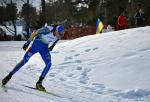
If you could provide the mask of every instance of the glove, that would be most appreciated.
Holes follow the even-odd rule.
[[[48,48],[50,52],[51,50],[52,52],[53,47],[54,46],[52,46]]]
[[[23,46],[22,48],[25,50],[26,50],[30,43],[26,42]]]
[[[48,48],[50,52],[51,51],[52,51],[54,47],[59,40],[56,40],[53,44],[53,45]]]
[[[52,51],[55,45],[56,45],[56,41],[54,44],[53,42],[53,45],[48,48],[50,52],[51,51]]]

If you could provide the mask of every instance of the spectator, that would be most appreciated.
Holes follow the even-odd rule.
[[[120,16],[119,16],[117,20],[117,24],[118,30],[121,30],[129,28],[128,27],[127,17],[125,16],[125,12],[123,11]]]
[[[107,31],[109,32],[114,30],[114,28],[110,25],[107,26]]]
[[[140,27],[144,26],[145,15],[142,9],[139,9],[138,12],[137,11],[134,17],[135,19],[135,23],[136,27]]]

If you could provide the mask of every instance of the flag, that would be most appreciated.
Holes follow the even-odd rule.
[[[103,24],[102,21],[98,18],[96,22],[96,34],[102,33],[101,32],[103,28]]]

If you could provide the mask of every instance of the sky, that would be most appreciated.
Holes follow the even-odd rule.
[[[150,63],[150,27],[148,26],[146,27],[136,28],[104,33],[97,35],[91,35],[79,38],[72,40],[61,41],[56,45],[54,49],[51,53],[52,61],[52,66],[49,72],[44,81],[43,85],[46,87],[47,91],[54,93],[59,96],[48,95],[44,93],[24,87],[24,85],[30,86],[34,87],[45,65],[38,53],[34,55],[24,67],[15,74],[7,85],[5,89],[0,88],[0,98],[1,102],[40,102],[150,102]],[[25,52],[21,48],[24,43],[23,41],[8,41],[0,42],[0,54],[1,58],[0,63],[0,79],[4,78],[13,68],[16,64],[23,56]]]

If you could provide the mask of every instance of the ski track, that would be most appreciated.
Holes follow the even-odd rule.
[[[59,66],[62,66],[66,64],[68,63],[72,64],[81,63],[83,62],[79,60],[73,60],[75,59],[73,58],[77,56],[71,57],[72,56],[66,56],[64,59],[64,63],[60,64],[56,70],[54,67],[51,71],[53,72],[49,74],[50,78],[48,79],[50,83],[46,86],[50,92],[53,92],[61,96],[61,98],[53,96],[47,95],[45,93],[41,94],[43,92],[38,92],[34,90],[29,90],[20,85],[10,87],[8,84],[7,89],[8,87],[7,92],[4,92],[4,94],[14,93],[12,92],[15,91],[16,91],[18,97],[18,101],[15,102],[19,102],[23,95],[24,94],[31,95],[35,97],[40,97],[44,100],[45,99],[51,100],[48,102],[103,102],[99,100],[102,100],[104,96],[106,99],[108,96],[108,102],[114,102],[110,99],[109,101],[109,96],[114,97],[115,100],[119,100],[119,102],[122,102],[122,98],[121,100],[120,97],[125,98],[125,99],[134,101],[142,102],[144,100],[141,98],[145,97],[150,98],[150,91],[142,90],[141,89],[134,91],[136,90],[131,90],[127,92],[123,92],[123,90],[115,90],[107,88],[105,85],[101,84],[96,84],[88,85],[88,77],[87,75],[89,71],[92,71],[87,68],[85,68],[81,65],[76,68],[73,69],[81,72],[79,76],[80,76],[79,80],[76,81],[78,82],[64,82],[66,81],[65,77],[64,79],[56,76],[59,76],[56,74],[61,74],[65,67],[65,65],[64,68],[59,68]],[[25,76],[27,75],[31,77],[28,77],[32,79],[37,79],[37,76],[29,73],[38,73],[43,69],[38,69],[38,66],[34,64],[30,65],[28,65],[20,71],[22,72]],[[30,81],[24,80],[22,79],[24,78],[21,78],[17,80],[18,83],[28,81],[25,83],[31,83],[26,85],[33,85]],[[130,57],[134,55],[133,52],[132,54],[124,55],[124,57]],[[65,76],[71,78],[75,75],[72,74],[70,74],[68,75]],[[88,48],[85,52],[90,51]],[[146,51],[146,49],[145,49],[141,51]],[[100,97],[96,99],[94,97]],[[80,54],[77,55],[80,56]]]
[[[102,96],[108,97],[106,96],[109,95],[112,97],[114,97],[121,102],[121,99],[119,99],[120,97],[135,101],[139,101],[137,102],[143,101],[142,99],[143,97],[147,97],[150,98],[150,92],[148,91],[140,90],[134,91],[136,90],[131,90],[127,92],[123,92],[123,90],[116,90],[110,89],[106,87],[102,84],[96,84],[96,83],[89,86],[87,83],[88,78],[87,75],[90,70],[87,68],[83,68],[82,65],[80,66],[74,69],[74,70],[79,71],[81,71],[80,77],[79,79],[81,80],[78,80],[80,84],[79,85],[76,81],[75,83],[69,82],[65,83],[66,79],[60,78],[60,77],[58,78],[56,74],[62,73],[62,69],[63,71],[65,67],[65,65],[64,68],[54,68],[50,71],[52,71],[52,75],[51,76],[51,72],[49,76],[53,78],[49,80],[51,81],[50,85],[47,85],[48,89],[53,89],[48,91],[53,92],[61,96],[63,98],[56,100],[54,99],[55,101],[70,102],[100,102]],[[63,63],[57,66],[62,66],[66,64],[68,63],[73,64],[78,63],[82,63],[82,61],[78,60],[76,60],[71,62],[70,60],[74,60],[74,57],[69,56],[64,58],[64,63]],[[36,65],[28,65],[25,69],[29,71],[26,71],[26,74],[30,74],[27,72],[31,71],[33,73],[38,73],[39,71]],[[22,90],[18,90],[28,94],[32,94],[36,96],[44,98],[49,99],[49,98],[49,94],[48,97],[44,96],[38,94],[33,92],[34,91],[29,92]],[[134,55],[135,54],[131,54],[127,55],[124,55],[124,57],[130,57]],[[68,77],[72,78],[75,75],[70,74],[65,76]],[[92,98],[91,96],[95,97],[99,97],[99,99]],[[31,75],[32,78],[35,75]],[[110,101],[111,102],[111,100],[108,100],[108,102]],[[52,97],[52,99],[50,98],[52,101],[53,99]],[[89,49],[88,51],[90,51]],[[67,62],[68,61],[70,62]]]

